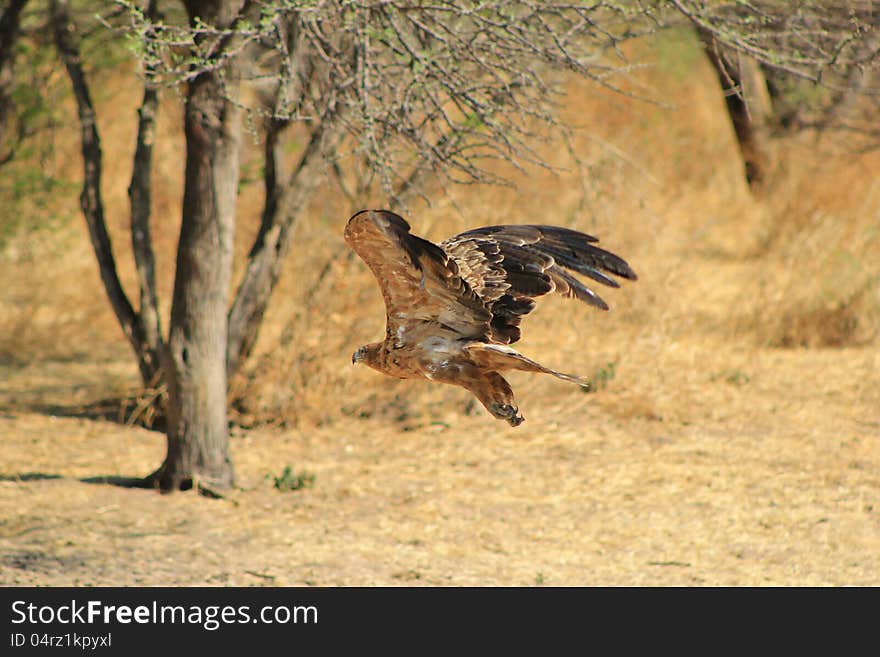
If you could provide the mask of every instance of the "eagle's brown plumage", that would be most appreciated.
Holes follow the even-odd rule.
[[[506,346],[519,340],[521,319],[535,308],[535,298],[555,292],[606,310],[609,306],[571,272],[581,274],[608,286],[620,287],[610,273],[633,281],[638,277],[623,259],[596,246],[597,238],[566,228],[541,225],[509,225],[478,228],[456,235],[438,245],[410,233],[410,226],[401,216],[385,210],[364,210],[351,217],[343,233],[348,244],[366,262],[379,282],[387,310],[386,340],[363,346],[353,356],[353,362],[363,362],[383,373],[400,378],[422,378],[461,386],[472,392],[494,416],[515,426],[523,421],[508,383],[498,372],[513,369],[545,373],[584,385],[584,379],[547,368]]]

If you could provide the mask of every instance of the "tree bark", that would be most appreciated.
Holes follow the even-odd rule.
[[[700,28],[700,36],[705,46],[705,52],[716,73],[723,92],[728,115],[732,124],[743,161],[745,177],[751,189],[759,188],[765,180],[767,159],[761,140],[758,127],[753,119],[744,90],[745,81],[738,53],[725,51],[712,34]]]
[[[233,486],[234,476],[228,442],[226,356],[227,342],[227,307],[231,283],[241,129],[241,111],[234,99],[237,85],[234,61],[221,68],[201,73],[189,85],[186,101],[184,123],[187,148],[183,205],[168,341],[163,360],[168,389],[168,451],[163,465],[153,476],[162,490],[175,490],[192,486],[205,490],[224,489]],[[191,20],[197,18],[222,28],[231,24],[237,3],[227,2],[188,2],[187,7]]]

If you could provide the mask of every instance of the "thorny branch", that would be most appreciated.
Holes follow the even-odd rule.
[[[869,48],[864,47],[880,29],[880,14],[873,0],[827,0],[820,2],[789,2],[785,0],[718,1],[700,0],[670,0],[670,4],[702,31],[709,34],[725,47],[750,56],[767,66],[795,77],[834,86],[834,80],[823,80],[829,73],[833,75],[854,67],[862,68],[877,64],[880,54],[876,42]]]
[[[794,3],[782,0],[719,1],[695,0],[669,0],[677,12],[688,19],[720,56],[735,59],[743,55],[760,62],[774,101],[774,113],[779,127],[853,130],[875,145],[880,132],[876,125],[876,110],[880,103],[880,91],[872,77],[880,64],[880,9],[874,0],[820,0]],[[823,94],[809,93],[809,100],[797,90],[822,87]]]
[[[130,2],[119,2],[131,8],[132,28],[149,42],[143,51],[162,64],[150,69],[157,83],[175,84],[190,79],[202,69],[223,66],[223,60],[250,51],[261,53],[250,73],[254,84],[279,84],[275,103],[265,109],[278,120],[316,124],[321,116],[334,115],[348,137],[348,152],[323,154],[332,158],[348,156],[364,164],[389,197],[400,197],[400,187],[409,187],[426,170],[445,175],[450,182],[504,182],[487,166],[493,159],[544,164],[532,148],[535,137],[547,136],[545,130],[558,125],[554,113],[559,90],[554,70],[570,70],[607,86],[613,85],[613,75],[630,70],[618,47],[626,40],[656,29],[656,24],[639,18],[638,2],[608,2],[581,3],[528,0],[464,2],[460,1],[313,0],[262,3],[226,32],[208,25],[178,26],[150,20]],[[217,48],[217,44],[228,40],[234,30],[234,47]],[[289,34],[297,34],[296,48],[290,48]]]

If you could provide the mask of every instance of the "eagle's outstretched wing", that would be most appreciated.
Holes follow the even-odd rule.
[[[542,225],[500,225],[473,229],[446,240],[439,245],[457,264],[461,276],[480,298],[493,315],[490,323],[492,340],[510,344],[519,340],[521,319],[535,307],[535,298],[553,292],[578,299],[604,310],[609,309],[604,300],[569,272],[575,272],[612,287],[619,287],[619,283],[607,274],[613,274],[633,281],[638,277],[623,259],[595,245],[597,238],[571,229]]]
[[[419,322],[433,322],[462,336],[484,340],[490,333],[489,323],[493,315],[470,286],[460,275],[457,264],[438,245],[411,234],[409,224],[401,217],[391,212],[379,210],[365,210],[357,213],[349,220],[344,232],[345,241],[367,264],[378,281],[386,306],[388,339],[402,340],[405,331],[400,331]]]

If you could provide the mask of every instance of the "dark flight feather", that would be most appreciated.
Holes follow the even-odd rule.
[[[490,226],[468,230],[441,243],[441,248],[455,261],[461,263],[464,254],[468,254],[467,267],[462,267],[462,276],[484,301],[493,314],[490,324],[494,339],[509,345],[520,338],[519,325],[523,316],[532,310],[534,303],[528,306],[522,305],[521,299],[532,299],[555,292],[607,311],[607,302],[569,272],[575,272],[610,287],[620,287],[619,283],[609,273],[636,281],[637,275],[623,259],[595,245],[597,237],[562,227],[526,224]],[[500,277],[507,286],[506,290],[496,283],[495,289],[504,293],[490,295],[482,294],[489,274],[496,282]],[[477,261],[481,253],[485,260]]]

